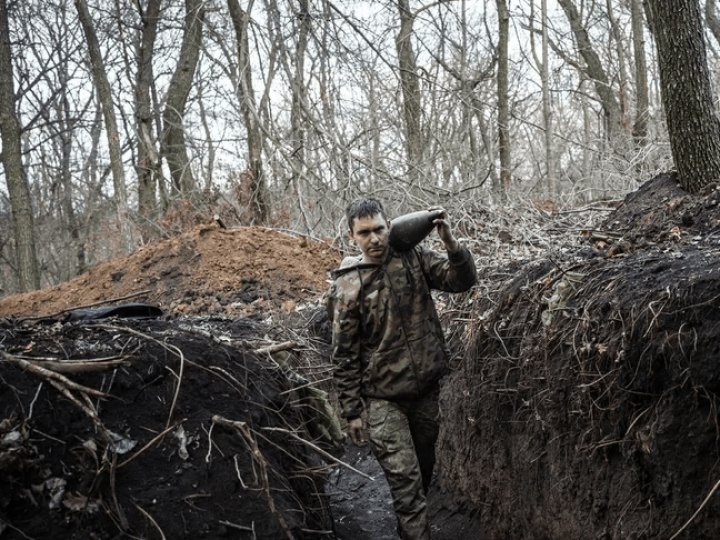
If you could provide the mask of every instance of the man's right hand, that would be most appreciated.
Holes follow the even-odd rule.
[[[365,423],[362,418],[356,418],[348,422],[348,429],[347,431],[353,443],[357,446],[362,447],[366,445],[368,441],[368,435]]]

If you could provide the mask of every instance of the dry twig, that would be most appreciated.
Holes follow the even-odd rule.
[[[238,530],[250,532],[254,532],[254,528],[252,527],[245,526],[236,524],[225,520],[219,520],[218,523]]]
[[[278,512],[271,493],[267,469],[267,463],[262,454],[255,438],[254,438],[250,429],[245,422],[229,420],[219,415],[212,416],[212,422],[228,427],[236,429],[243,437],[251,449],[251,453],[254,461],[259,465],[263,484],[263,489],[266,496],[271,513],[275,515],[289,540],[294,540],[294,536],[290,530],[282,514]]]
[[[134,503],[135,507],[150,521],[159,533],[162,539],[162,540],[166,540],[166,536],[165,536],[163,531],[160,527],[156,520],[146,511],[136,503]]]
[[[286,433],[296,440],[303,443],[319,453],[324,457],[364,477],[372,481],[376,479],[344,462],[336,458],[313,443],[302,438],[293,432],[282,428],[268,427],[264,427],[260,429],[264,431]]]
[[[178,425],[187,420],[186,418],[165,429],[159,433],[149,441],[140,449],[132,455],[119,464],[118,463],[117,468],[121,468],[128,464],[152,446],[165,435],[170,431],[176,428]]]
[[[669,540],[673,540],[679,536],[690,524],[694,520],[704,507],[713,495],[720,487],[720,480],[718,480],[695,512],[687,521]]]
[[[278,343],[264,347],[258,348],[254,352],[258,354],[271,354],[282,351],[287,350],[297,349],[301,345],[296,341],[286,341],[284,342]]]

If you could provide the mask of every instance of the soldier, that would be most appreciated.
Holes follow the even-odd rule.
[[[466,291],[476,283],[477,275],[472,255],[453,235],[445,211],[433,222],[447,254],[416,247],[406,252],[396,252],[388,243],[390,224],[381,203],[374,199],[361,199],[349,204],[346,213],[350,238],[356,242],[362,253],[360,257],[347,257],[335,272],[330,298],[333,320],[333,345],[334,375],[343,416],[348,421],[348,434],[355,445],[364,446],[368,441],[385,474],[391,490],[400,534],[403,539],[430,539],[430,531],[426,510],[426,493],[430,483],[435,459],[434,448],[438,433],[438,406],[439,380],[447,368],[448,351],[430,291],[436,289],[452,292]]]

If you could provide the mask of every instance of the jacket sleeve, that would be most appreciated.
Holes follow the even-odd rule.
[[[363,403],[361,397],[361,390],[362,368],[360,354],[360,313],[358,301],[359,291],[359,283],[357,288],[347,283],[348,280],[336,281],[331,289],[332,323],[332,354],[334,366],[334,376],[343,418],[350,419],[360,417],[363,409]]]
[[[450,292],[463,292],[469,290],[477,281],[477,271],[473,257],[467,248],[461,247],[457,252],[450,254],[419,248],[419,255],[422,267],[430,288]]]

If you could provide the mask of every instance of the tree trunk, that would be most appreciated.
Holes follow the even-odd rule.
[[[610,24],[610,36],[615,46],[615,53],[617,56],[618,68],[617,75],[619,86],[619,96],[620,114],[623,131],[630,131],[628,96],[628,80],[625,53],[626,46],[623,32],[620,27],[620,24],[615,15],[613,5],[614,0],[606,0],[606,7]]]
[[[411,186],[421,179],[423,168],[423,155],[424,139],[421,126],[422,104],[415,56],[412,44],[413,28],[415,17],[410,8],[408,0],[398,0],[398,5],[400,20],[400,27],[396,36],[396,45],[399,67],[399,74],[403,99],[403,109],[405,124],[406,146],[408,161],[408,178]]]
[[[494,143],[494,137],[492,133],[492,127],[485,121],[484,112],[485,102],[474,95],[471,103],[474,105],[474,112],[487,158],[488,162],[488,176],[491,178],[492,192],[496,194],[503,193],[502,183],[496,167],[496,151]]]
[[[253,75],[250,60],[249,33],[250,11],[254,2],[250,1],[247,10],[243,10],[237,0],[228,0],[228,6],[236,36],[239,73],[237,90],[240,107],[247,134],[248,154],[248,172],[250,176],[250,186],[251,192],[250,203],[253,221],[262,223],[267,220],[268,214],[263,174],[262,159],[263,138],[261,132],[253,85]],[[303,16],[309,17],[306,11]],[[295,96],[295,88],[292,95]]]
[[[498,19],[499,25],[498,56],[497,87],[500,170],[501,198],[505,199],[511,183],[511,157],[509,97],[509,16],[507,0],[497,0]]]
[[[633,136],[637,144],[644,144],[647,136],[647,122],[649,114],[649,97],[647,73],[647,65],[645,51],[645,47],[642,0],[631,0],[631,12],[633,36],[633,45],[635,65],[636,109],[636,116],[633,128]]]
[[[124,248],[130,248],[133,243],[128,211],[126,187],[119,133],[116,120],[111,90],[99,43],[87,5],[86,0],[74,0],[80,23],[86,39],[94,83],[97,91],[104,117],[107,139],[119,225],[122,232]]]
[[[197,90],[197,98],[200,120],[205,135],[207,158],[207,166],[205,170],[205,177],[202,189],[208,191],[212,189],[214,181],[214,176],[216,153],[213,130],[208,119],[208,112],[205,105],[205,82],[202,78],[198,78],[196,86]]]
[[[73,143],[73,134],[76,122],[73,118],[72,111],[68,97],[68,86],[69,76],[67,59],[63,60],[59,66],[58,73],[61,95],[57,108],[58,124],[58,130],[56,136],[60,145],[59,153],[60,159],[60,179],[62,187],[61,205],[70,238],[70,242],[75,254],[75,265],[69,264],[69,271],[64,279],[78,275],[87,269],[84,243],[80,237],[80,228],[73,204],[74,194],[71,167]]]
[[[663,101],[667,122],[671,148],[680,183],[688,192],[696,192],[711,181],[720,179],[720,121],[715,111],[706,54],[703,28],[698,0],[649,0],[648,4],[654,23]]]
[[[573,33],[577,42],[578,49],[586,64],[585,70],[588,77],[593,82],[605,114],[609,137],[622,132],[622,121],[620,105],[614,94],[610,83],[599,56],[593,47],[588,34],[583,25],[577,8],[572,0],[557,0],[568,18]]]
[[[0,79],[0,137],[2,141],[2,161],[11,205],[17,264],[18,283],[21,292],[40,288],[40,275],[35,242],[36,235],[28,182],[22,159],[21,144],[21,130],[15,108],[16,104],[14,86],[12,56],[7,4],[6,0],[0,0],[0,71],[3,75]]]
[[[706,0],[705,9],[706,20],[706,24],[715,38],[715,39],[720,44],[720,21],[717,14],[716,7],[716,0]]]
[[[305,124],[307,120],[304,110],[307,105],[307,89],[304,82],[305,60],[311,21],[310,17],[308,0],[299,0],[299,8],[297,14],[299,25],[299,29],[295,54],[295,70],[292,85],[291,128],[291,139],[293,143],[293,154],[291,155],[292,175],[293,186],[295,189],[299,207],[306,231],[310,234],[310,226],[304,210],[304,203],[300,179],[304,177],[306,172],[306,135]]]
[[[541,52],[542,56],[541,69],[543,113],[545,157],[547,185],[549,198],[554,199],[558,198],[560,194],[555,167],[555,160],[553,148],[554,143],[553,138],[553,114],[550,90],[549,53],[548,40],[548,19],[547,0],[541,0],[541,15],[542,35]]]
[[[183,122],[186,104],[191,89],[196,68],[199,60],[204,14],[204,0],[185,0],[186,11],[185,24],[178,63],[169,84],[163,116],[164,131],[162,144],[163,154],[167,162],[176,192],[183,196],[187,196],[195,189],[196,182],[192,173],[186,145]]]
[[[138,211],[141,217],[146,220],[151,220],[156,216],[157,208],[157,173],[159,169],[159,159],[155,139],[153,135],[153,112],[151,90],[153,79],[152,58],[160,11],[161,0],[148,0],[147,7],[143,12],[141,2],[137,3],[142,27],[137,53],[137,74],[135,88],[135,110],[138,154],[136,168],[138,183]]]

